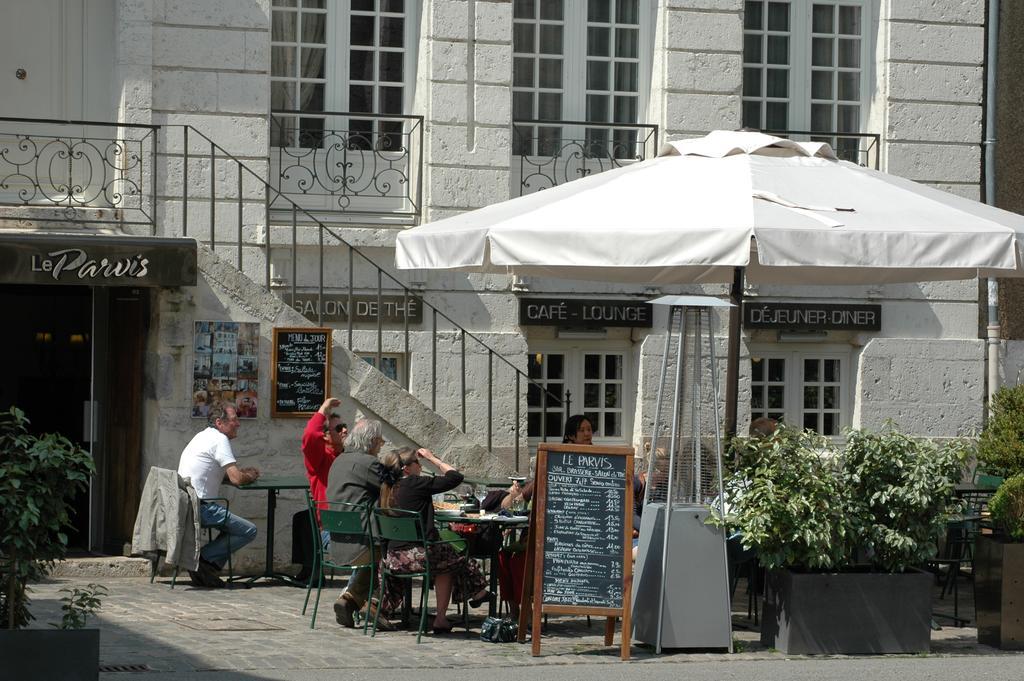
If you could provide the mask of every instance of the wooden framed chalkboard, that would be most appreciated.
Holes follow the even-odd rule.
[[[331,368],[332,330],[328,328],[274,328],[272,344],[272,392],[271,413],[273,417],[308,417],[318,410],[329,394]]]
[[[532,654],[540,655],[542,613],[606,616],[605,645],[612,645],[616,618],[622,617],[621,659],[630,658],[632,576],[633,450],[627,447],[607,447],[543,443],[538,446],[537,463],[519,630],[520,643],[525,640],[526,624],[532,618]]]

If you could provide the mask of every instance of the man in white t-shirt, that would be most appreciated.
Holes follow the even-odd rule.
[[[230,554],[251,542],[256,537],[256,527],[249,521],[227,511],[225,507],[211,501],[201,501],[218,497],[221,483],[225,476],[234,485],[248,484],[259,478],[259,471],[255,468],[240,468],[237,464],[230,443],[237,435],[240,424],[235,405],[215,405],[210,408],[208,416],[209,427],[194,436],[182,452],[177,473],[183,477],[189,478],[200,500],[200,518],[202,526],[219,526],[220,532],[218,536],[201,549],[199,571],[190,573],[193,585],[217,588],[225,586],[218,574]]]

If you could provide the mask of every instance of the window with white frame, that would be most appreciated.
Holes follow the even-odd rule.
[[[870,17],[870,0],[817,1],[813,0],[748,0],[744,3],[743,88],[743,126],[776,131],[803,130],[819,133],[861,133],[866,108],[868,67],[871,63],[869,35],[866,30]],[[848,155],[858,147],[856,138],[827,138],[841,155]]]
[[[768,417],[827,436],[839,436],[843,427],[850,424],[849,372],[850,352],[845,350],[780,352],[772,350],[764,352],[751,352],[751,418]]]
[[[633,151],[637,143],[637,130],[571,126],[554,124],[568,122],[638,124],[647,80],[643,46],[650,40],[648,27],[652,1],[648,0],[513,0],[513,118],[517,121],[549,121],[553,124],[517,124],[513,142],[513,154],[554,156],[566,139],[581,136],[586,152],[592,155],[617,154],[623,157]]]
[[[357,353],[363,360],[372,366],[379,369],[386,377],[401,385],[404,378],[404,355],[387,353],[381,354],[381,362],[379,368],[377,365],[377,357],[375,353]]]
[[[301,111],[309,114],[273,115],[271,142],[276,147],[319,147],[327,129],[342,127],[349,131],[347,144],[353,148],[393,148],[400,144],[401,122],[353,116],[341,121],[321,115],[326,111],[378,114],[403,114],[410,99],[413,51],[416,3],[409,0],[272,0],[271,57],[271,108],[275,111]]]
[[[533,382],[529,385],[527,394],[528,414],[528,434],[532,442],[540,441],[546,435],[548,440],[560,441],[563,434],[566,415],[566,400],[571,414],[583,413],[593,425],[595,442],[622,443],[630,436],[630,427],[627,421],[631,416],[633,408],[630,388],[635,382],[631,374],[626,350],[606,349],[567,348],[531,352],[528,359],[528,373]]]

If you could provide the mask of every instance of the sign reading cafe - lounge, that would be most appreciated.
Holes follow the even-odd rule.
[[[145,237],[77,236],[32,234],[0,234],[0,283],[56,284],[110,286],[195,286],[197,279],[197,249],[195,240]]]
[[[747,302],[743,304],[743,324],[745,328],[755,329],[816,330],[834,330],[879,331],[881,327],[881,305],[873,304],[786,303]]]
[[[619,327],[650,328],[653,324],[653,316],[652,305],[643,301],[560,298],[520,298],[520,325],[534,325],[588,328]]]

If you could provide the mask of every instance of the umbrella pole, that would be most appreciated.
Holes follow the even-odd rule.
[[[737,435],[738,389],[743,289],[744,283],[744,267],[736,267],[730,291],[730,301],[735,307],[730,310],[729,319],[727,358],[725,421],[725,436],[727,440]]]

